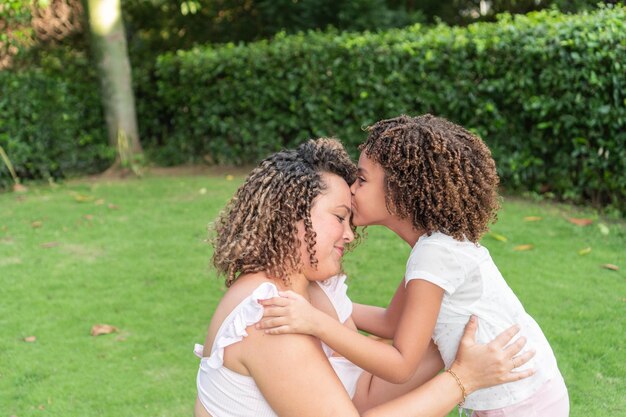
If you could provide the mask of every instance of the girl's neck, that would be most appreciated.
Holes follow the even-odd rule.
[[[420,229],[415,229],[410,221],[396,218],[397,217],[392,217],[389,221],[384,224],[384,226],[391,230],[408,244],[412,248],[416,244],[418,239],[424,234],[424,231]]]

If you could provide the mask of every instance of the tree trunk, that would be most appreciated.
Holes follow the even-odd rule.
[[[112,169],[130,169],[138,175],[138,169],[143,153],[139,139],[134,97],[132,87],[131,69],[128,54],[124,26],[122,18],[120,0],[88,0],[88,13],[94,54],[98,64],[100,74],[102,97],[110,145],[117,148],[117,157]]]

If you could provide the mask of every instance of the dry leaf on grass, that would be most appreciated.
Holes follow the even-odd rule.
[[[503,235],[496,233],[492,232],[487,235],[497,240],[502,242],[506,242],[509,240],[504,236]]]
[[[524,221],[529,222],[539,221],[542,220],[542,217],[536,216],[527,216],[523,218]]]
[[[592,219],[584,218],[575,218],[569,217],[571,218],[566,219],[571,223],[582,227],[587,226],[593,223],[593,221]]]
[[[612,264],[604,264],[600,266],[604,267],[603,268],[615,271],[618,271],[619,269],[620,268],[616,265]]]
[[[92,326],[91,331],[91,335],[93,336],[97,336],[105,334],[110,334],[118,331],[118,330],[115,326],[104,324],[97,324]]]
[[[94,216],[90,214],[87,214],[83,216],[86,220],[91,221],[93,220]]]
[[[28,336],[23,339],[25,342],[32,343],[36,341],[36,336]]]
[[[39,220],[31,222],[31,227],[34,228],[39,228],[43,226],[43,222]]]
[[[513,250],[516,251],[526,251],[531,250],[535,247],[531,244],[522,244],[524,245],[519,245],[514,247]]]
[[[226,180],[228,181],[232,181],[234,178],[234,176],[229,174],[230,175],[226,175]]]
[[[95,201],[94,204],[97,205],[103,205],[105,201],[104,199],[99,199]]]
[[[110,204],[109,203],[108,208],[112,210],[116,210],[120,208],[116,205],[114,204]]]
[[[578,254],[582,256],[582,255],[586,255],[590,253],[591,253],[592,249],[591,247],[586,247],[588,248],[584,248],[578,251]]]
[[[89,202],[94,200],[94,197],[91,196],[78,193],[74,194],[74,199],[75,201],[80,203]]]

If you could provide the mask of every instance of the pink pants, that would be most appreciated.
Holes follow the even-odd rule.
[[[472,412],[472,417],[569,417],[569,399],[567,389],[561,376],[560,375],[545,383],[538,391],[529,398],[519,403],[506,407],[492,410],[476,411]]]

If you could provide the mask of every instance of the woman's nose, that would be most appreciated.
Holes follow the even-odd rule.
[[[344,241],[348,243],[354,240],[355,236],[354,237],[354,233],[350,224],[350,222],[346,222],[346,225],[344,233]]]

